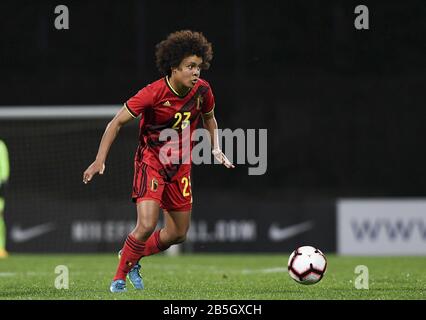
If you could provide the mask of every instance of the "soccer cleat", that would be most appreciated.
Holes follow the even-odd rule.
[[[136,264],[135,264],[128,274],[127,277],[135,289],[140,290],[144,289],[144,285],[143,280],[140,274],[141,265],[138,263]]]
[[[140,290],[144,289],[144,285],[142,277],[140,274],[141,265],[138,263],[136,263],[132,268],[127,275],[127,277],[132,285],[135,289]],[[118,256],[120,260],[121,258],[121,249],[118,253]]]
[[[126,284],[124,280],[115,280],[114,282],[113,280],[110,286],[110,290],[112,293],[116,293],[125,292],[127,291],[126,286]]]

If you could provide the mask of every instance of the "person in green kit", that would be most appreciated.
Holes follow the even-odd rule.
[[[6,228],[4,218],[4,210],[5,204],[4,193],[5,185],[9,178],[10,171],[8,150],[6,144],[0,139],[0,258],[7,258],[8,254],[6,250]]]

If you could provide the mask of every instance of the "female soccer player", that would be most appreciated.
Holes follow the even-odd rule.
[[[217,132],[217,124],[214,114],[215,101],[211,88],[207,81],[200,78],[200,69],[208,69],[213,56],[212,47],[202,33],[185,30],[173,33],[156,46],[156,59],[157,67],[164,77],[146,86],[127,101],[107,126],[101,140],[96,159],[83,174],[83,181],[86,185],[96,173],[103,174],[105,170],[105,163],[109,150],[121,127],[131,120],[140,116],[140,126],[139,144],[135,154],[132,199],[136,204],[137,212],[137,225],[128,236],[120,253],[120,259],[116,274],[110,286],[110,292],[126,292],[126,275],[136,289],[143,289],[144,285],[139,272],[140,268],[139,262],[140,258],[161,252],[173,245],[184,241],[190,224],[192,201],[190,178],[191,165],[190,161],[171,161],[168,157],[161,157],[161,149],[167,142],[160,140],[160,133],[166,129],[176,131],[182,141],[186,139],[184,133],[189,128],[191,133],[196,127],[201,115],[203,124],[210,134],[213,156],[228,168],[234,167],[219,148]],[[165,223],[163,228],[154,232],[159,219],[160,206],[163,210]],[[182,160],[189,158],[181,151],[177,156]]]

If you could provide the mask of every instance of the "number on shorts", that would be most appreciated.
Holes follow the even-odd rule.
[[[192,186],[191,185],[190,178],[190,176],[186,177],[184,177],[181,179],[181,183],[184,184],[183,190],[182,193],[184,197],[186,197],[190,196],[190,192],[188,192],[188,187]]]

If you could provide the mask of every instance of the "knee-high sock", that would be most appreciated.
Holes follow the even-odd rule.
[[[145,250],[143,256],[147,256],[155,254],[165,250],[169,248],[171,246],[167,246],[162,243],[161,244],[160,235],[160,231],[162,230],[157,230],[149,237],[145,244]]]
[[[124,244],[121,254],[121,258],[113,281],[120,279],[125,281],[126,276],[131,269],[139,260],[144,254],[145,248],[145,243],[138,240],[130,234],[129,234]]]

